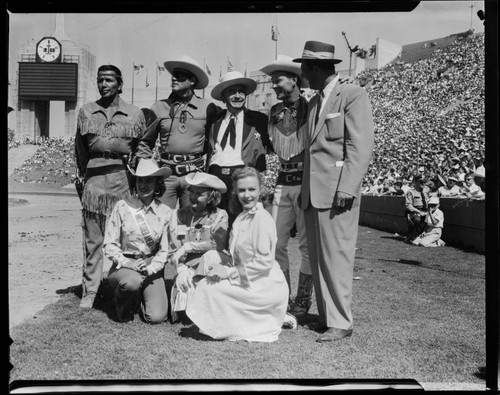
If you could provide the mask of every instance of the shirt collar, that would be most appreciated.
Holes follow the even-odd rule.
[[[235,120],[238,124],[239,121],[243,119],[244,113],[244,109],[236,114],[234,114]],[[225,121],[229,121],[230,118],[233,114],[231,112],[227,110],[224,119]]]
[[[151,205],[147,206],[142,205],[141,209],[146,213],[149,211],[156,215],[160,202],[158,199],[154,198],[150,204]]]
[[[323,93],[323,98],[327,98],[336,85],[339,79],[339,74],[337,74],[335,78],[321,91],[319,91]]]
[[[179,101],[175,95],[171,94],[167,100],[169,104],[180,103],[185,103],[186,106],[194,109],[198,109],[200,107],[201,103],[201,98],[200,98],[194,94],[193,95],[189,101],[185,102]]]
[[[114,108],[116,108],[115,112],[113,115],[119,112],[127,116],[129,113],[131,106],[131,105],[127,103],[120,97],[118,97],[118,105]],[[91,109],[92,113],[94,113],[101,112],[106,113],[106,109],[97,102],[99,101],[94,101],[96,102],[91,103]]]

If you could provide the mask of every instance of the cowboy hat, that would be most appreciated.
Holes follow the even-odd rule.
[[[218,191],[221,193],[225,193],[228,189],[222,180],[215,176],[207,173],[201,172],[195,172],[193,173],[189,173],[185,178],[186,182],[191,185],[201,187],[213,189]]]
[[[481,166],[477,168],[474,174],[474,177],[478,177],[485,178],[485,170],[484,166]]]
[[[300,65],[296,63],[294,63],[291,57],[284,55],[278,55],[277,59],[272,62],[259,70],[270,76],[275,72],[280,71],[284,71],[293,74],[299,78],[300,84],[300,88],[309,88],[309,82],[302,77],[302,73]]]
[[[222,101],[222,92],[227,88],[231,86],[237,85],[241,85],[245,86],[247,95],[251,94],[256,88],[258,84],[254,80],[250,78],[244,77],[242,73],[237,71],[231,71],[221,76],[220,81],[211,91],[211,95],[214,99]]]
[[[304,47],[302,57],[300,58],[293,59],[293,62],[300,63],[304,61],[310,61],[308,60],[319,61],[330,62],[334,64],[342,62],[342,60],[334,58],[335,46],[333,45],[317,41],[307,41]]]
[[[183,54],[180,58],[173,60],[164,62],[165,67],[171,75],[175,69],[181,69],[186,70],[191,73],[197,78],[197,82],[194,88],[197,89],[203,89],[207,87],[209,82],[209,77],[197,62],[193,59]]]
[[[160,168],[154,159],[148,159],[140,158],[139,162],[135,171],[129,166],[128,167],[131,174],[136,177],[161,177],[166,178],[171,175],[172,171],[169,167],[164,167]]]

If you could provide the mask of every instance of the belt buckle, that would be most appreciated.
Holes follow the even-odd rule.
[[[221,168],[221,174],[226,175],[230,175],[230,169],[228,168],[223,168],[225,167]]]
[[[184,161],[184,155],[179,155],[176,154],[172,155],[172,160],[177,163],[179,163]],[[180,157],[182,159],[177,159]]]
[[[286,174],[285,176],[285,180],[287,183],[291,183],[293,180],[293,175],[290,174]]]
[[[182,174],[186,173],[186,166],[184,165],[176,165],[175,168],[176,173],[178,174]],[[182,168],[183,170],[181,171],[180,169]]]
[[[104,150],[106,151],[103,151],[103,158],[106,159],[110,159],[110,153],[112,153],[108,150]]]

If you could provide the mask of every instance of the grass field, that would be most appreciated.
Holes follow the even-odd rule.
[[[137,319],[126,325],[114,321],[112,305],[103,301],[98,309],[83,312],[78,308],[79,298],[75,293],[67,293],[56,303],[45,308],[37,316],[12,329],[11,363],[14,367],[9,380],[55,380],[254,379],[320,379],[335,378],[414,379],[421,383],[458,383],[484,385],[485,349],[485,256],[449,247],[427,249],[406,244],[387,233],[360,226],[354,276],[353,312],[355,323],[353,336],[338,342],[322,344],[315,342],[318,333],[299,326],[298,330],[283,330],[278,342],[267,344],[215,341],[200,335],[192,325],[179,323],[150,326]],[[290,241],[292,264],[292,287],[295,294],[299,259],[297,238]],[[318,313],[314,304],[310,317]]]

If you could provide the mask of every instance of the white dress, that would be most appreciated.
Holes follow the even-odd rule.
[[[286,312],[288,300],[288,285],[279,265],[275,259],[276,235],[275,224],[271,216],[259,202],[254,208],[239,215],[233,224],[230,239],[230,252],[233,259],[233,266],[229,270],[229,278],[216,282],[204,277],[197,285],[193,295],[186,308],[187,315],[199,329],[203,333],[215,339],[224,339],[232,341],[245,340],[251,342],[272,342],[278,339]]]

